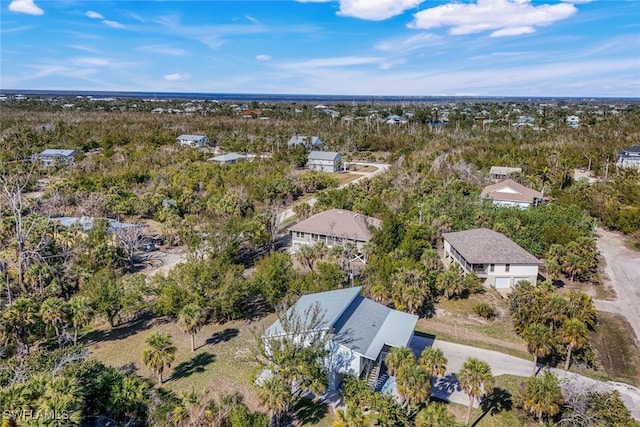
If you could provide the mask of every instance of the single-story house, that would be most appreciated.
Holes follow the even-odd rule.
[[[492,179],[497,181],[506,179],[512,174],[518,173],[522,173],[522,168],[518,167],[512,167],[492,166],[490,169],[489,174]]]
[[[176,140],[178,144],[183,145],[194,147],[201,147],[205,145],[205,144],[209,142],[209,138],[205,135],[200,135],[184,134],[177,137]]]
[[[78,152],[76,150],[66,149],[46,149],[40,153],[32,156],[32,161],[39,161],[42,165],[47,166],[64,165],[68,164],[73,163]]]
[[[56,217],[50,218],[51,221],[65,227],[79,226],[86,234],[93,226],[96,218],[83,216],[84,217]],[[123,223],[114,219],[104,218],[108,223],[108,227],[107,231],[114,233],[121,230],[136,227],[143,227],[139,224]]]
[[[333,336],[326,346],[329,354],[325,363],[329,376],[329,390],[337,390],[345,376],[379,375],[381,364],[392,347],[407,347],[413,335],[418,316],[394,310],[360,295],[362,287],[352,287],[302,296],[289,310],[300,317],[300,321],[304,323],[305,317],[316,305],[322,314],[322,329]],[[286,334],[278,319],[265,332],[264,336],[270,339]]]
[[[222,155],[217,156],[207,159],[211,161],[223,164],[234,164],[240,161],[247,159],[247,156],[232,152],[233,153],[229,153]]]
[[[314,148],[318,146],[323,145],[323,141],[319,137],[315,136],[311,136],[311,137],[299,135],[294,135],[288,140],[287,145],[288,147],[292,147],[296,146],[301,145],[309,149]]]
[[[493,200],[493,204],[501,206],[516,206],[521,208],[525,208],[538,205],[545,200],[542,193],[532,189],[528,188],[513,180],[509,179],[487,186],[481,191],[481,198]]]
[[[640,169],[640,146],[631,146],[623,149],[619,155],[616,165],[623,168],[633,168]]]
[[[307,167],[312,170],[327,172],[337,172],[341,170],[342,164],[342,159],[340,154],[336,152],[322,151],[311,151],[308,156]]]
[[[568,126],[574,128],[578,128],[580,123],[580,118],[577,116],[573,115],[566,117],[566,122]]]
[[[481,279],[485,279],[485,285],[492,286],[498,289],[508,289],[521,280],[525,280],[535,284],[538,276],[539,260],[516,243],[501,233],[485,228],[447,233],[443,233],[444,249],[444,264],[448,265],[453,262],[459,264],[465,273],[475,272]]]
[[[370,228],[381,228],[380,220],[347,210],[331,209],[314,215],[307,219],[296,224],[289,228],[292,244],[292,253],[296,252],[303,246],[312,245],[318,242],[322,242],[329,247],[352,243],[360,253],[364,245],[372,239],[373,235]],[[364,257],[357,257],[363,262]]]

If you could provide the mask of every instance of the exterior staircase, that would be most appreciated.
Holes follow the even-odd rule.
[[[375,390],[377,385],[381,368],[381,364],[377,363],[375,363],[369,372],[367,378],[367,386],[373,390]]]

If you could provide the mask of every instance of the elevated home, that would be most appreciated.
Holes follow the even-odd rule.
[[[485,187],[481,193],[481,198],[492,200],[493,204],[504,206],[514,206],[522,208],[527,208],[533,206],[537,206],[545,200],[542,193],[526,187],[511,179],[508,179]]]
[[[508,289],[521,280],[525,280],[535,284],[538,276],[538,268],[540,263],[538,259],[503,234],[484,228],[443,234],[444,248],[444,264],[448,265],[454,262],[460,265],[463,271],[467,274],[474,272],[481,278],[485,280],[485,285],[492,286],[498,289]]]
[[[310,137],[301,135],[293,135],[288,141],[286,146],[291,147],[302,145],[308,149],[312,149],[321,145],[323,145],[323,141],[319,137],[315,136]]]
[[[307,219],[296,224],[289,228],[292,244],[292,253],[296,252],[303,246],[322,242],[328,247],[351,244],[355,247],[358,254],[354,254],[354,258],[365,262],[365,258],[362,254],[363,245],[373,238],[370,228],[380,228],[381,224],[380,220],[347,210],[331,209],[314,215]]]
[[[619,155],[616,165],[623,168],[631,168],[640,169],[640,146],[631,146],[623,149]]]
[[[222,164],[234,164],[240,161],[247,159],[247,156],[231,152],[233,153],[229,153],[222,155],[217,156],[207,159],[210,161]]]
[[[376,383],[383,361],[392,347],[408,347],[414,331],[418,316],[394,310],[360,295],[362,287],[354,287],[306,295],[302,296],[289,310],[289,314],[300,316],[301,323],[306,320],[304,316],[316,306],[323,315],[321,328],[332,337],[327,345],[328,355],[325,364],[329,374],[329,390],[337,390],[346,375],[361,377],[367,376],[371,383]],[[286,334],[279,319],[266,330],[264,336],[270,338],[276,338]]]
[[[46,149],[40,153],[32,156],[32,161],[36,161],[45,166],[66,165],[74,162],[77,154],[77,150],[63,149]]]
[[[198,147],[196,148],[202,147],[209,142],[208,136],[204,135],[183,134],[177,137],[176,140],[178,144],[185,146]]]
[[[489,173],[491,179],[497,181],[507,179],[510,175],[518,173],[522,173],[522,168],[518,167],[513,167],[491,166]]]
[[[312,170],[327,172],[337,172],[341,170],[342,164],[342,159],[340,154],[336,152],[322,151],[311,151],[308,156],[307,167]]]

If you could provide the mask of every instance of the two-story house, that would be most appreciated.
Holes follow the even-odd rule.
[[[308,156],[307,167],[312,170],[327,172],[337,172],[341,170],[342,164],[342,159],[340,154],[336,152],[322,151],[311,151]]]

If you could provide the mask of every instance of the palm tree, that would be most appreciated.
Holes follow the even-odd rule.
[[[404,399],[404,403],[409,411],[414,407],[429,400],[431,392],[431,378],[430,374],[423,366],[419,365],[406,363],[396,370],[396,379],[397,389],[399,393]]]
[[[297,260],[303,265],[307,267],[310,271],[314,271],[315,253],[314,249],[312,245],[303,245],[297,250],[295,255]]]
[[[70,319],[74,329],[73,342],[76,346],[78,337],[78,332],[80,328],[90,323],[94,316],[94,311],[89,298],[85,296],[75,295],[69,300],[68,308]]]
[[[451,299],[455,296],[461,295],[464,291],[464,285],[461,271],[458,265],[454,263],[450,265],[448,269],[439,273],[436,280],[436,287],[443,295],[446,299]]]
[[[159,383],[163,384],[163,378],[162,376],[165,366],[170,367],[175,358],[175,354],[178,349],[173,345],[170,334],[161,332],[155,332],[148,336],[145,341],[147,345],[144,349],[142,355],[142,360],[145,365],[153,370],[157,374]]]
[[[567,309],[569,318],[574,318],[579,320],[585,324],[589,329],[593,329],[597,321],[597,311],[591,296],[579,290],[577,291],[571,291],[567,292],[566,296],[568,300]]]
[[[534,323],[525,328],[521,334],[523,338],[527,343],[528,350],[533,356],[533,371],[532,375],[535,376],[537,367],[537,362],[538,358],[548,356],[553,350],[553,337],[549,329],[543,325],[537,324]]]
[[[585,347],[588,343],[588,331],[586,325],[578,319],[568,319],[558,331],[558,335],[561,342],[567,345],[567,357],[565,363],[565,370],[569,370],[571,356],[573,351]]]
[[[195,351],[195,336],[204,324],[206,319],[206,311],[196,304],[188,304],[179,312],[178,323],[181,325],[183,330],[191,335],[191,346],[192,352]]]
[[[521,393],[521,400],[524,408],[533,414],[537,417],[542,426],[545,419],[553,416],[559,413],[563,400],[562,392],[557,377],[547,369],[544,374],[538,377],[531,377],[526,380],[524,389]]]
[[[486,362],[476,358],[468,358],[464,363],[462,368],[458,373],[457,377],[463,391],[468,395],[470,400],[468,410],[466,417],[465,425],[469,424],[472,409],[474,401],[479,398],[489,390],[493,390],[494,379],[492,375],[490,366]]]
[[[67,317],[67,303],[62,298],[56,297],[50,297],[43,301],[40,307],[39,313],[42,320],[47,326],[51,326],[54,328],[56,337],[59,341],[60,337],[60,327],[64,324]]]
[[[12,304],[8,306],[3,316],[3,328],[7,334],[13,337],[21,347],[21,350],[28,354],[30,350],[29,345],[29,335],[31,328],[39,322],[38,311],[37,304],[31,299],[24,296],[14,300]]]
[[[386,357],[384,361],[388,371],[389,375],[394,375],[402,365],[408,364],[415,363],[415,356],[411,349],[404,347],[393,347]]]
[[[121,381],[112,387],[110,397],[109,406],[114,409],[120,414],[124,414],[131,419],[135,419],[138,413],[142,411],[148,399],[148,384],[140,378],[133,376],[124,376]]]
[[[335,412],[336,419],[331,423],[332,427],[365,427],[370,425],[368,419],[362,413],[361,409],[356,405],[349,405],[344,409],[336,409]]]
[[[291,392],[288,388],[284,380],[279,376],[273,376],[263,382],[258,394],[261,404],[265,406],[269,412],[271,419],[271,425],[278,426],[282,415],[288,412],[290,403],[292,398]]]
[[[415,427],[450,427],[456,425],[455,416],[449,412],[447,408],[444,404],[435,403],[431,403],[419,412],[418,413],[415,419]]]
[[[420,357],[418,362],[421,366],[425,367],[432,377],[441,377],[445,375],[446,369],[446,365],[448,361],[444,355],[441,349],[437,349],[433,347],[429,347],[424,349]]]

